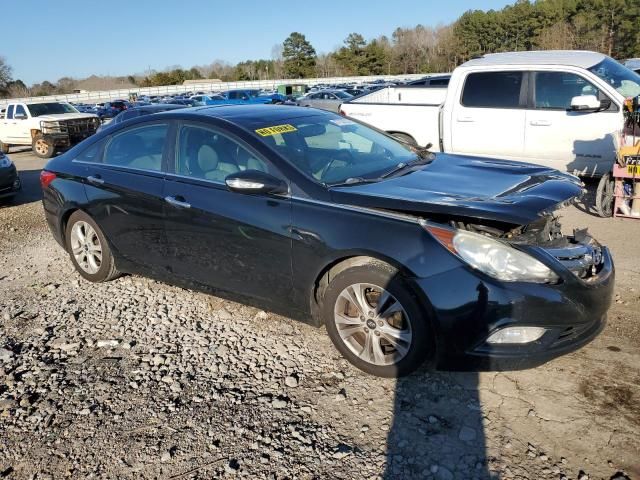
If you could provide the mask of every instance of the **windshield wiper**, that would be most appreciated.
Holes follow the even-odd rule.
[[[425,149],[421,150],[416,149],[417,159],[407,162],[402,162],[395,166],[394,168],[380,176],[380,179],[389,178],[389,177],[398,173],[401,171],[417,166],[424,165],[431,163],[435,158],[434,154]]]
[[[340,182],[332,183],[327,184],[328,187],[345,186],[350,186],[367,183],[374,183],[380,180],[382,178],[377,178],[367,179],[360,177],[350,177],[345,180]]]

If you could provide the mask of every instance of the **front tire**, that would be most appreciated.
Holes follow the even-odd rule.
[[[53,143],[49,140],[42,134],[38,134],[33,138],[32,145],[32,149],[36,156],[40,158],[50,158],[54,155],[55,147]]]
[[[383,377],[400,377],[415,371],[433,354],[434,339],[428,322],[418,299],[408,282],[395,268],[381,262],[372,261],[366,264],[351,267],[337,274],[325,289],[321,306],[321,310],[328,334],[335,346],[348,361],[358,368],[372,375]]]
[[[74,266],[80,275],[91,282],[103,282],[111,280],[119,276],[120,272],[116,269],[115,262],[108,243],[103,233],[95,221],[83,211],[76,211],[70,217],[68,221],[65,234],[67,250]]]

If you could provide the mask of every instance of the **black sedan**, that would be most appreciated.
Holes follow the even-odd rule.
[[[21,182],[14,163],[0,150],[0,199],[11,197],[17,194],[21,189]]]
[[[262,106],[199,107],[145,116],[109,128],[49,162],[41,176],[47,222],[56,240],[66,250],[79,274],[93,282],[110,280],[127,271],[183,285],[201,286],[279,311],[284,308],[326,329],[337,349],[354,365],[377,376],[406,375],[428,359],[440,368],[473,369],[521,368],[536,365],[587,343],[601,330],[610,303],[615,280],[610,252],[582,230],[563,237],[554,210],[583,193],[578,178],[545,167],[488,159],[438,154],[406,146],[383,133],[334,114],[311,108]]]

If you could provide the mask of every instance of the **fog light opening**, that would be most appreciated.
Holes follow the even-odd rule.
[[[508,327],[499,330],[490,335],[487,339],[486,342],[490,344],[524,344],[533,342],[541,338],[547,330],[541,327]]]

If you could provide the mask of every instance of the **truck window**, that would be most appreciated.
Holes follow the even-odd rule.
[[[14,105],[9,105],[6,115],[6,119],[13,119]]]
[[[599,96],[599,90],[585,79],[576,74],[565,72],[535,72],[534,104],[536,109],[555,109],[566,110],[570,108],[572,98],[576,96],[585,95],[592,95]]]
[[[16,105],[14,116],[16,116],[20,114],[24,115],[25,118],[27,115],[25,108],[21,105]]]
[[[488,108],[519,108],[520,103],[523,72],[479,72],[469,74],[465,82],[461,102],[465,107]]]

